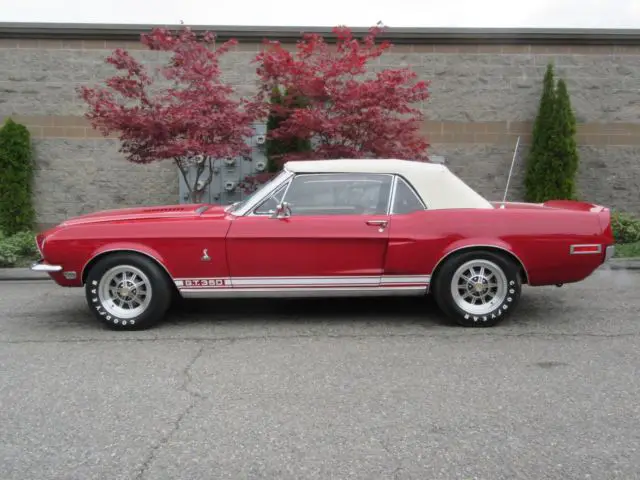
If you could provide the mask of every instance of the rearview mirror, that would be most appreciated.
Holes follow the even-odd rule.
[[[271,218],[283,218],[290,217],[291,215],[291,211],[290,206],[287,202],[283,202],[277,206],[273,214],[272,214]]]

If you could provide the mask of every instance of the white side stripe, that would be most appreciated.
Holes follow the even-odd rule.
[[[375,286],[380,283],[378,277],[312,277],[308,278],[300,277],[269,277],[261,278],[242,278],[232,279],[232,285],[235,287],[248,287],[262,285],[274,286],[291,285],[302,286],[329,285]]]
[[[430,280],[430,275],[412,276],[391,276],[383,275],[381,278],[381,284],[384,285],[402,284],[411,283],[427,284]]]
[[[227,277],[207,278],[184,278],[176,279],[175,283],[178,288],[213,288],[217,289],[224,288],[278,288],[287,287],[291,288],[298,287],[338,287],[351,288],[355,287],[408,286],[427,286],[430,281],[430,275],[405,276],[389,275],[381,276],[339,276],[307,277],[303,276],[295,277],[245,277],[231,278]]]

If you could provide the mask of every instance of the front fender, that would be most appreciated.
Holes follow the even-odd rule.
[[[146,245],[135,242],[116,242],[103,245],[93,250],[89,257],[85,262],[81,271],[81,277],[83,284],[89,266],[95,262],[97,258],[108,253],[117,252],[133,252],[144,255],[154,260],[166,271],[170,278],[174,278],[174,276],[167,266],[165,259],[158,251]]]

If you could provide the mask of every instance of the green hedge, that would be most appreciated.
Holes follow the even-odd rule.
[[[26,127],[8,119],[0,130],[0,230],[7,236],[11,236],[20,232],[32,230],[35,218],[35,214],[32,202],[32,182],[34,167],[32,159],[32,152],[30,134]]]
[[[14,267],[20,260],[33,261],[37,256],[38,252],[33,233],[28,231],[24,231],[8,237],[0,237],[0,268]]]
[[[633,217],[632,215],[619,212],[614,212],[612,215],[612,228],[616,244],[628,244],[640,242],[640,219]]]

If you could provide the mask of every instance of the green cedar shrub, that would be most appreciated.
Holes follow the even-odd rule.
[[[547,172],[546,183],[547,187],[545,194],[548,198],[559,199],[576,200],[576,177],[578,169],[579,157],[575,136],[576,130],[576,123],[565,81],[561,79],[557,81],[556,100],[556,109],[553,118],[553,132],[549,139],[549,152],[551,156],[551,169]]]
[[[525,199],[529,202],[540,202],[545,201],[546,177],[551,166],[550,156],[548,149],[549,139],[552,134],[553,118],[555,111],[555,92],[554,69],[553,65],[549,64],[545,73],[538,113],[534,124],[531,147],[527,158],[525,170]]]
[[[555,82],[553,64],[549,64],[545,73],[542,92],[538,114],[534,124],[532,142],[525,168],[525,200],[531,202],[542,202],[553,199],[573,200],[577,199],[576,186],[576,178],[579,161],[579,155],[575,138],[576,128],[576,121],[565,81],[561,79]]]
[[[21,232],[32,230],[35,218],[35,213],[32,203],[32,182],[34,167],[32,159],[32,152],[30,134],[26,127],[8,119],[0,130],[0,230],[8,237]]]

